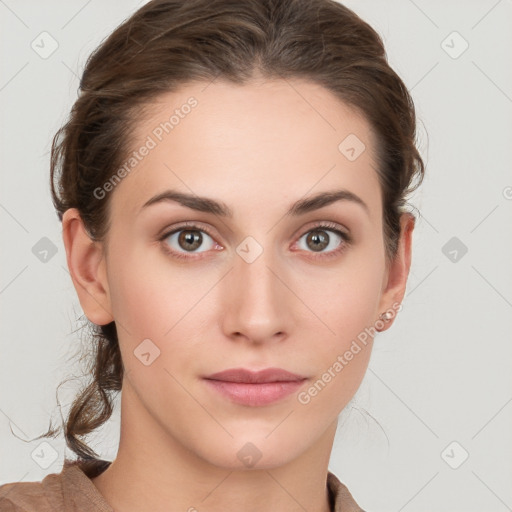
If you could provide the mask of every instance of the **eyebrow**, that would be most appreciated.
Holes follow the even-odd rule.
[[[163,202],[176,202],[184,206],[197,211],[214,214],[219,216],[233,218],[233,211],[224,203],[211,198],[203,197],[174,190],[167,190],[154,196],[144,203],[141,210],[155,204]],[[349,190],[343,189],[321,192],[311,196],[297,201],[291,205],[286,215],[297,216],[302,215],[329,205],[338,201],[348,201],[360,205],[366,212],[369,216],[369,207],[361,198]]]

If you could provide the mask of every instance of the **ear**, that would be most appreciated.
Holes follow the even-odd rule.
[[[380,323],[385,325],[381,328],[375,329],[380,332],[387,330],[392,325],[401,306],[405,292],[411,263],[412,251],[412,235],[415,224],[415,217],[409,213],[402,213],[400,220],[401,233],[400,236],[399,245],[395,259],[391,262],[387,271],[379,307],[379,313],[381,314],[387,311],[391,314],[389,320],[381,319]]]
[[[98,325],[104,325],[113,321],[106,270],[106,262],[102,244],[91,239],[86,230],[77,208],[70,208],[64,212],[62,220],[62,233],[67,259],[67,263],[72,280],[78,295],[81,306],[88,319]]]

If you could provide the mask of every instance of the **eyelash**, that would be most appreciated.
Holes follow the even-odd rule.
[[[316,253],[319,255],[314,257],[317,258],[326,259],[335,257],[341,254],[352,243],[352,239],[350,235],[338,229],[336,224],[329,222],[319,222],[311,227],[299,237],[299,240],[312,231],[317,231],[324,230],[333,232],[339,236],[343,240],[339,247],[326,253]],[[199,231],[206,233],[214,240],[214,234],[205,226],[200,226],[196,224],[186,223],[164,233],[159,239],[160,242],[164,242],[171,235],[184,230]],[[174,258],[185,260],[193,260],[199,258],[195,256],[185,255],[186,253],[176,251],[170,248],[168,244],[163,243],[164,250]]]

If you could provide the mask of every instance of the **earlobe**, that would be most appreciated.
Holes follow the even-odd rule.
[[[391,264],[388,273],[387,282],[383,291],[380,303],[380,312],[379,323],[384,327],[376,329],[380,332],[390,328],[399,310],[392,305],[400,305],[404,298],[412,257],[412,236],[415,224],[415,217],[411,214],[407,213],[403,213],[400,218],[401,230],[399,245],[395,259]],[[381,315],[388,311],[387,319]]]
[[[66,254],[68,268],[83,310],[89,320],[98,325],[104,325],[113,321],[107,277],[105,270],[106,261],[101,243],[93,241],[88,234],[79,213],[76,208],[70,208],[64,212],[62,220],[62,233]]]

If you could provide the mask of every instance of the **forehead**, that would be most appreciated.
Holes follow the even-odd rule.
[[[348,188],[374,206],[375,213],[380,212],[380,193],[376,172],[374,137],[370,126],[361,115],[318,84],[296,80],[257,80],[241,85],[223,82],[189,84],[178,91],[162,94],[148,105],[143,116],[134,123],[131,147],[125,163],[131,158],[131,165],[126,165],[125,176],[115,188],[112,200],[112,212],[122,208],[123,216],[136,215],[143,203],[150,197],[167,189],[176,189],[203,196],[217,197],[237,210],[237,205],[257,204],[259,199],[288,203],[310,193],[341,187]]]

